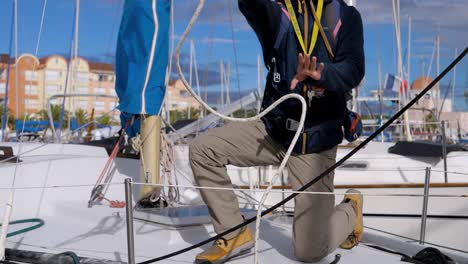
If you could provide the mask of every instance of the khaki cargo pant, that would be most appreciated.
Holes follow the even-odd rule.
[[[233,188],[226,169],[227,164],[241,167],[254,166],[279,165],[285,154],[285,149],[276,143],[268,136],[263,123],[259,121],[244,123],[230,123],[220,128],[215,128],[195,139],[190,146],[190,162],[196,182],[201,186]],[[300,194],[295,199],[295,205],[293,235],[294,248],[296,257],[302,261],[313,262],[318,261],[336,249],[348,236],[354,229],[356,217],[354,210],[349,203],[334,205],[334,196],[317,194]],[[215,231],[220,233],[243,222],[237,198],[234,191],[201,189],[203,201],[208,205]],[[330,150],[315,154],[291,156],[287,165],[289,181],[295,191],[335,163],[337,147]],[[331,173],[309,188],[308,191],[325,192],[332,192],[334,188],[333,182],[334,174]],[[238,233],[232,233],[224,238],[229,239]]]

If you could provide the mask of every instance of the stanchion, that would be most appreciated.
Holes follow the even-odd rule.
[[[419,243],[422,245],[424,244],[425,238],[426,225],[427,217],[428,203],[429,193],[430,179],[431,169],[430,167],[426,167],[426,172],[424,190],[423,207],[422,211],[421,224],[420,235],[420,239]]]
[[[126,216],[127,234],[127,238],[128,258],[128,264],[135,264],[134,240],[133,219],[132,197],[132,182],[130,178],[126,178],[124,182],[125,182],[125,187],[126,209]]]

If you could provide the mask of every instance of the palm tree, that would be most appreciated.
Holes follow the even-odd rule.
[[[76,121],[78,125],[83,125],[88,122],[88,115],[84,109],[83,109],[80,108],[75,111],[75,115]]]
[[[10,128],[12,128],[14,125],[15,120],[13,115],[11,115],[11,110],[9,109],[7,109],[7,121],[8,119],[7,126]],[[4,108],[2,104],[0,107],[0,129],[2,126],[3,118],[3,114]]]
[[[62,109],[60,105],[58,105],[52,104],[50,107],[53,121],[58,121],[60,120],[61,110]],[[48,113],[46,109],[42,109],[37,113],[39,117],[43,120],[49,120],[49,118]],[[68,125],[69,111],[65,110],[64,113],[64,120],[62,125],[65,127]]]
[[[104,126],[109,126],[111,124],[111,120],[110,116],[106,115],[104,116],[103,116],[97,119],[97,123],[98,123]]]

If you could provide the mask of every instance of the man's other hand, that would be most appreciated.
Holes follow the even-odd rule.
[[[320,80],[321,78],[321,74],[325,66],[324,63],[319,63],[318,68],[317,65],[317,59],[314,55],[312,58],[308,55],[304,56],[301,52],[298,56],[298,67],[297,72],[292,81],[291,80],[291,84],[290,88],[291,90],[295,89],[298,83],[305,80],[308,76],[309,77],[315,80]]]

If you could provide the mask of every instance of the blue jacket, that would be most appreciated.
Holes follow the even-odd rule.
[[[279,98],[289,93],[297,93],[303,95],[308,102],[308,99],[301,88],[306,84],[322,88],[320,96],[315,97],[308,106],[304,133],[302,133],[294,150],[298,154],[316,153],[334,147],[343,140],[342,123],[347,113],[346,102],[347,94],[360,83],[364,75],[364,57],[363,28],[360,15],[354,7],[349,7],[341,0],[334,0],[340,3],[340,21],[342,25],[337,32],[335,40],[334,59],[329,56],[322,38],[319,33],[318,40],[312,55],[317,57],[317,61],[326,64],[320,80],[307,79],[294,90],[289,89],[291,81],[296,73],[298,62],[297,55],[302,52],[293,28],[287,15],[284,4],[269,0],[239,0],[239,8],[257,35],[262,47],[265,64],[269,70],[267,78],[262,108],[266,108]],[[292,120],[299,121],[301,112],[301,104],[296,100],[289,100],[283,103],[263,119],[269,135],[285,147],[289,146],[295,132],[288,128],[288,122]],[[301,29],[303,28],[303,16],[297,12],[297,0],[292,0]],[[309,11],[309,37],[311,34],[314,20],[312,15]],[[330,30],[326,26],[325,16],[322,16],[321,23],[328,36]],[[325,0],[324,9],[331,5],[331,0]],[[275,79],[274,74],[281,77]]]
[[[170,14],[171,0],[126,0],[124,4],[123,14],[118,36],[116,55],[116,91],[119,98],[119,104],[118,108],[121,112],[134,115],[139,114],[157,115],[159,111],[164,98],[166,73],[169,56],[169,36]]]

